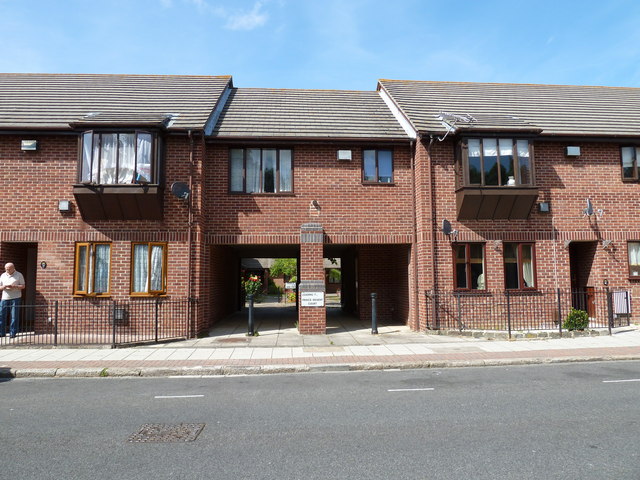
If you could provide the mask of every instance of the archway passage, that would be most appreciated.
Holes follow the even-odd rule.
[[[409,291],[409,245],[337,245],[325,244],[322,248],[322,262],[324,269],[324,325],[322,333],[353,328],[364,329],[371,324],[371,294],[376,292],[377,320],[379,325],[404,325],[408,323],[410,298]],[[210,318],[206,327],[212,335],[247,330],[247,306],[240,282],[250,274],[258,276],[265,287],[263,294],[254,305],[256,327],[265,330],[284,330],[299,333],[299,319],[300,293],[297,289],[284,288],[291,278],[274,278],[268,270],[276,258],[295,258],[298,263],[298,272],[295,283],[299,286],[300,245],[218,245],[211,247],[210,279],[205,296],[209,306]]]

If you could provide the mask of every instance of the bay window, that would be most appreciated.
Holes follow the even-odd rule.
[[[236,148],[230,150],[230,191],[236,193],[293,193],[293,178],[292,149],[249,148],[245,149]]]
[[[506,289],[532,289],[536,287],[535,274],[534,243],[504,243],[504,254],[505,286]]]
[[[466,185],[493,186],[517,186],[533,184],[533,169],[529,141],[524,139],[498,138],[471,138],[466,140],[465,173]]]
[[[80,242],[76,243],[75,256],[74,287],[74,295],[108,295],[110,283],[110,261],[111,245],[108,243],[89,243]]]
[[[158,243],[151,242],[147,243],[134,243],[132,246],[132,267],[131,290],[131,295],[158,295],[166,293],[167,275],[167,245],[164,243]]]
[[[129,184],[136,183],[157,183],[154,150],[154,137],[151,133],[138,131],[122,133],[113,133],[88,131],[82,134],[82,144],[80,182],[107,185]]]

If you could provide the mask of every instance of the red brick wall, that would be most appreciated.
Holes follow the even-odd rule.
[[[30,135],[9,135],[0,137],[0,157],[3,163],[0,176],[3,203],[11,202],[11,214],[0,215],[0,240],[5,247],[13,242],[38,244],[38,262],[47,261],[47,269],[37,269],[38,296],[42,301],[68,299],[72,296],[75,241],[112,241],[112,262],[111,291],[115,299],[129,298],[129,286],[131,254],[131,241],[159,241],[168,243],[168,296],[187,297],[188,248],[187,244],[188,210],[183,201],[172,196],[167,188],[164,195],[164,219],[160,221],[83,221],[73,196],[73,186],[77,178],[78,154],[78,138],[74,135]],[[166,144],[166,185],[171,185],[175,180],[188,181],[189,143],[185,137],[170,137]],[[25,138],[36,138],[40,148],[34,152],[21,152],[20,141]],[[66,214],[58,212],[58,200],[71,200],[73,212]],[[197,206],[198,194],[193,196]],[[196,150],[203,148],[196,142]],[[197,153],[196,161],[203,156]]]
[[[538,285],[539,289],[570,288],[569,249],[565,247],[565,242],[598,241],[590,274],[583,280],[594,287],[603,287],[605,278],[611,287],[630,289],[635,296],[640,295],[640,281],[629,280],[627,265],[627,241],[640,239],[640,209],[636,200],[639,185],[623,183],[621,179],[620,145],[615,143],[534,141],[535,153],[536,183],[539,188],[539,201],[551,202],[551,214],[540,213],[535,205],[528,220],[456,220],[454,157],[454,141],[442,142],[434,142],[429,156],[426,143],[418,145],[417,189],[419,228],[418,236],[419,286],[421,292],[433,288],[431,247],[428,241],[430,228],[429,158],[432,162],[432,185],[435,202],[434,226],[438,230],[444,218],[448,219],[459,232],[457,240],[461,242],[475,241],[486,242],[485,256],[487,288],[501,291],[504,287],[503,252],[502,245],[493,240],[535,242]],[[451,241],[437,230],[435,237],[436,288],[446,290],[454,289]],[[596,208],[605,210],[602,218],[582,216],[588,197]],[[577,158],[565,158],[564,149],[568,144],[581,146],[581,156]],[[600,242],[604,239],[613,240],[613,245],[605,251]],[[424,314],[421,300],[420,312],[421,322]]]

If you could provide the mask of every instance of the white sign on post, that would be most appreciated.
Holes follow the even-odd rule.
[[[324,292],[300,292],[301,306],[306,307],[320,307],[324,306]]]
[[[295,290],[296,288],[296,283],[294,282],[286,282],[285,285],[285,289]]]

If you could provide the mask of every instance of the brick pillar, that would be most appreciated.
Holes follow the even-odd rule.
[[[325,290],[325,278],[323,264],[323,229],[320,223],[311,222],[301,225],[300,242],[300,279],[298,292],[300,296],[298,329],[300,334],[326,334],[326,310],[324,298]]]

